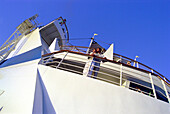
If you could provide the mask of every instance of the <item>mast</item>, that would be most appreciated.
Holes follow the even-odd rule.
[[[36,21],[36,19],[38,16],[37,14],[27,19],[19,25],[15,31],[13,33],[7,40],[0,48],[0,63],[5,60],[8,56],[15,48],[17,44],[23,36],[29,33],[35,29],[37,28],[38,24]]]

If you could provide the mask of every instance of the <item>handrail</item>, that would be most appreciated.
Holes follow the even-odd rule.
[[[158,76],[160,78],[163,80],[167,83],[168,82],[168,84],[170,84],[170,80],[166,78],[165,76],[164,76],[160,73],[157,71],[151,68],[152,68],[140,62],[139,62],[127,57],[116,53],[113,53],[113,55],[115,55],[121,57],[122,59],[124,58],[131,61],[132,62],[138,63],[140,65],[148,69],[148,70],[150,70],[149,72],[153,73],[154,72],[155,72],[154,75]],[[89,48],[84,46],[68,46],[67,45],[62,47],[76,47],[76,48]],[[146,71],[145,69],[142,69]],[[84,52],[83,50],[82,52]],[[153,71],[153,72],[150,71]],[[156,74],[155,74],[156,73]],[[165,79],[166,79],[166,80]]]
[[[162,77],[160,77],[163,81],[164,79],[165,78],[170,84],[170,80],[169,80],[164,76],[157,71],[146,65],[140,62],[136,61],[132,59],[119,54],[114,53],[114,55],[117,55],[123,57],[121,58],[125,58],[133,62],[139,62],[137,63],[149,69],[154,71],[156,73]]]
[[[115,63],[124,65],[125,66],[135,69],[145,72],[150,73],[158,77],[162,80],[170,87],[170,85],[169,81],[167,81],[161,78],[162,77],[158,74],[152,73],[154,72],[149,71],[139,68],[132,66],[130,66],[126,64],[112,60],[106,59],[108,58],[103,58],[95,56],[97,57],[95,58],[99,58],[103,60]],[[68,50],[61,50],[59,51],[58,51],[46,54],[42,55],[42,57],[49,56],[53,54],[55,54],[63,52],[67,52],[71,53],[78,54],[86,56],[89,56],[94,57],[92,55],[79,52],[72,51]]]
[[[94,76],[89,74],[86,76],[93,77],[96,79],[106,81],[106,82],[118,85],[122,82],[120,82],[120,83],[114,80],[116,79],[124,81],[127,81],[134,84],[139,85],[135,87],[138,87],[139,86],[145,88],[145,89],[140,88],[141,93],[148,95],[152,97],[153,97],[158,94],[153,94],[154,92],[154,88],[151,87],[146,85],[139,82],[133,81],[134,80],[129,80],[129,78],[123,76],[122,78],[120,74],[118,74],[114,72],[118,70],[113,70],[112,68],[111,72],[107,72],[107,70],[110,70],[110,66],[108,68],[107,65],[109,65],[111,64],[106,64],[106,67],[105,65],[101,67],[99,66],[94,66],[96,67],[104,69],[100,71],[97,71],[93,69],[88,69],[93,72],[96,72],[100,75]],[[84,72],[77,70],[73,69],[76,68],[83,70],[84,68],[81,64],[81,66],[65,61],[61,62],[62,57],[58,57],[61,59],[58,59],[56,55],[55,57],[52,56],[61,52],[65,52],[70,53],[84,55],[88,57],[94,57],[90,55],[78,52],[76,52],[68,50],[62,50],[60,51],[48,54],[43,55],[42,62],[43,65],[51,66],[52,67],[57,68],[68,71],[76,73],[83,75],[86,75]],[[168,91],[164,89],[157,85],[157,86],[161,88],[162,90],[161,91],[159,90],[157,88],[156,92],[160,93],[161,95],[167,99],[169,99],[166,94],[162,92],[163,89],[164,92]],[[129,66],[120,62],[118,62],[110,60],[95,56],[97,58],[99,58],[103,60],[103,61],[110,62],[119,63],[123,65],[124,66]],[[120,86],[128,88],[133,90],[138,91],[136,88],[132,86],[128,86],[125,84],[121,85]],[[74,61],[79,63],[86,64],[80,60],[76,61]],[[70,58],[72,58],[73,55],[68,55],[70,54],[66,55]],[[62,65],[58,67],[55,67],[59,65],[57,64],[61,64]],[[68,67],[66,67],[65,65],[70,66],[70,68]],[[152,82],[148,82],[149,84],[154,83]],[[73,61],[78,59],[74,58]],[[89,61],[93,62],[91,61],[93,60],[87,60]],[[148,72],[146,73],[150,73],[152,72]],[[151,77],[147,77],[148,79]],[[99,62],[97,61],[95,61],[95,62]],[[125,70],[121,71],[124,72],[124,71]],[[158,98],[156,97],[155,97],[156,99]],[[84,58],[83,60],[85,60]],[[94,59],[93,61],[94,63]],[[65,66],[61,66],[63,65]],[[130,67],[132,67],[131,65]],[[119,72],[121,72],[120,70]],[[154,74],[153,72],[152,74]],[[54,58],[51,58],[52,57]],[[72,59],[71,60],[72,62]],[[106,77],[103,77],[104,76]],[[108,77],[110,78],[107,78]]]

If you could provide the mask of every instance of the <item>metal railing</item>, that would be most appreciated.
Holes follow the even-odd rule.
[[[125,64],[129,61],[131,63],[130,67],[131,66],[144,70],[145,70],[149,72],[151,72],[155,74],[161,78],[163,80],[168,83],[170,83],[170,80],[169,80],[164,76],[157,71],[150,67],[146,65],[144,65],[144,64],[130,58],[123,56],[119,54],[114,53],[114,57],[113,57],[115,61],[120,62],[126,63]]]
[[[113,56],[113,61],[120,63],[126,64],[134,68],[136,68],[142,70],[146,72],[150,72],[153,73],[163,80],[163,81],[169,85],[170,85],[170,80],[169,80],[164,76],[160,73],[152,68],[142,63],[132,59],[116,53],[114,53]],[[80,46],[67,45],[62,47],[66,47],[68,51],[69,50],[73,50],[77,52],[83,53],[87,52],[85,51],[90,47]],[[130,62],[130,64],[129,64],[126,62]],[[92,50],[91,47],[90,49]]]
[[[89,65],[89,67],[88,72],[96,72],[98,73],[97,76],[91,75],[88,73],[85,76],[97,79],[98,80],[104,81],[115,85],[131,89],[131,90],[136,91],[143,94],[160,99],[159,97],[161,96],[163,98],[160,100],[163,100],[170,103],[170,98],[169,100],[170,94],[169,95],[170,91],[168,93],[167,87],[170,88],[170,86],[166,83],[161,83],[164,84],[163,87],[159,87],[161,86],[154,84],[154,79],[150,78],[156,75],[155,74],[151,72],[145,72],[145,70],[139,70],[147,74],[147,75],[149,75],[144,77],[151,81],[149,82],[145,82],[149,85],[142,84],[140,81],[144,81],[142,80],[143,76],[137,77],[141,80],[139,81],[134,81],[130,79],[135,78],[134,75],[125,75],[127,74],[123,71],[127,68],[128,68],[130,67],[126,64],[109,60],[102,58],[98,57],[96,58],[100,59],[105,62],[100,62],[100,66],[95,66],[94,64],[94,67],[97,67],[101,70],[97,71],[95,69],[91,69]],[[84,72],[85,66],[88,63],[95,62],[99,62],[97,61],[81,58],[80,56],[76,56],[77,54],[82,56],[82,57],[86,56],[88,58],[92,58],[92,56],[88,54],[66,50],[62,50],[54,53],[43,55],[42,60],[41,59],[42,64],[48,66],[59,69],[64,70],[70,72],[76,73],[82,75],[84,75],[83,70]],[[121,70],[118,70],[114,69],[113,65],[119,65],[120,69]],[[134,70],[138,71],[138,69],[135,69],[131,66],[130,68],[133,68],[130,70]],[[158,86],[161,90],[161,91],[157,89],[154,88]],[[109,63],[110,64],[105,64],[105,63]],[[165,87],[166,84],[168,86]],[[62,55],[63,57],[60,56]]]

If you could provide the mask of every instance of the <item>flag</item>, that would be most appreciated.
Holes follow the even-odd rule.
[[[94,33],[94,37],[95,36],[99,34]]]
[[[95,41],[93,41],[90,47],[89,53],[93,51],[92,50],[95,48],[96,50],[97,48],[101,48],[103,52],[107,51]]]

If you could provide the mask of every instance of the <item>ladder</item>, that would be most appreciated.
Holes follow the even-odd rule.
[[[36,20],[36,19],[38,16],[37,14],[27,19],[19,25],[15,31],[13,33],[7,40],[0,48],[0,63],[4,61],[8,56],[15,48],[18,42],[21,40],[23,36],[31,32],[35,29],[36,29],[39,24],[38,23]]]

